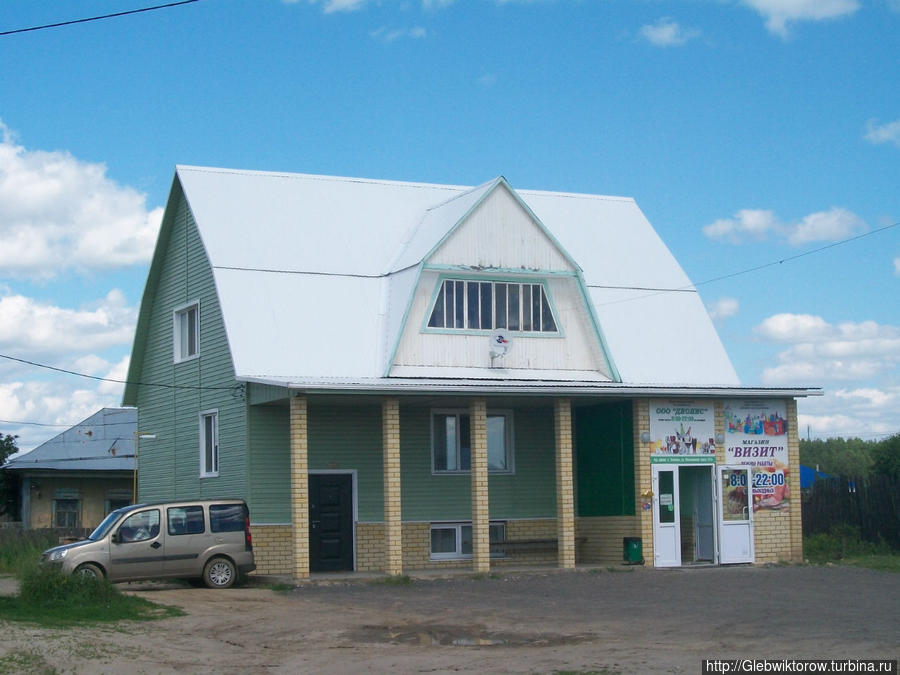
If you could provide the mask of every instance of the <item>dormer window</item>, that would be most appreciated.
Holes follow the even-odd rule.
[[[496,328],[505,328],[511,331],[539,333],[554,333],[558,331],[546,290],[542,283],[523,283],[446,279],[439,288],[427,327],[439,329],[479,330],[492,330]]]

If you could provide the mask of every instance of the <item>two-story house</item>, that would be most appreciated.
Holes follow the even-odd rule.
[[[817,390],[742,388],[695,287],[632,199],[513,189],[504,178],[469,187],[180,166],[176,172],[144,293],[124,401],[139,408],[139,428],[157,436],[140,447],[139,499],[238,496],[248,499],[259,571],[304,577],[316,570],[402,570],[461,565],[484,572],[494,565],[528,562],[559,564],[622,562],[624,538],[641,538],[644,557],[658,566],[801,558],[800,502],[789,498],[799,461],[795,400]]]

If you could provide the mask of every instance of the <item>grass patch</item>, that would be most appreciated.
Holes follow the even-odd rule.
[[[9,653],[0,658],[0,675],[9,675],[25,673],[38,673],[44,675],[55,675],[58,671],[47,663],[43,656],[37,652],[32,650],[18,650]]]
[[[59,542],[57,533],[49,529],[25,530],[14,528],[2,528],[0,532],[0,573],[12,574],[20,576],[35,565],[39,559],[41,553],[49,548],[56,546]]]
[[[78,575],[66,576],[54,568],[44,567],[31,570],[22,575],[19,595],[14,597],[0,597],[0,614],[6,620],[33,623],[43,627],[58,627],[129,620],[136,621],[146,621],[184,615],[181,609],[156,604],[142,598],[124,594],[107,581],[83,577]]]
[[[874,543],[862,540],[858,528],[845,525],[834,526],[828,533],[821,533],[804,537],[804,553],[807,560],[816,564],[835,563],[900,573],[900,554],[884,542]]]

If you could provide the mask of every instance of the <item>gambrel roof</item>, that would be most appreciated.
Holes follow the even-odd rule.
[[[566,273],[576,277],[608,365],[606,380],[624,385],[707,386],[740,387],[738,378],[695,287],[631,198],[513,189],[502,177],[474,187],[178,166],[163,226],[164,232],[182,195],[188,204],[212,270],[237,379],[296,385],[308,382],[345,384],[378,382],[389,385],[391,362],[401,331],[419,329],[406,324],[411,295],[430,257],[480,203],[499,190],[506,190],[557,251],[568,270],[520,270],[534,274]],[[549,382],[573,378],[561,371],[541,374]],[[160,263],[158,250],[150,274],[149,286]],[[467,377],[445,368],[442,378]],[[497,379],[511,380],[508,373],[497,372]]]

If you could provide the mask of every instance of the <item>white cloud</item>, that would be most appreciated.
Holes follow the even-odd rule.
[[[323,4],[323,12],[327,14],[337,12],[352,12],[360,9],[366,4],[367,0],[325,0]],[[296,4],[302,0],[281,0],[286,4]],[[308,4],[313,5],[319,4],[319,0],[307,0]]]
[[[703,232],[708,238],[724,240],[736,244],[763,241],[773,234],[794,246],[817,242],[829,242],[842,240],[869,230],[866,222],[856,214],[844,208],[834,207],[826,211],[812,213],[793,223],[783,223],[771,210],[751,209],[744,209],[737,212],[733,218],[720,219],[703,227]]]
[[[668,17],[662,17],[654,24],[647,24],[641,27],[639,33],[646,41],[655,46],[659,47],[682,46],[700,34],[699,30],[682,27],[679,23]]]
[[[900,360],[900,327],[878,324],[874,321],[830,323],[821,317],[807,314],[777,314],[766,319],[753,330],[758,338],[780,344],[784,347],[761,373],[762,384],[769,386],[803,386],[824,387],[824,396],[802,399],[799,403],[799,421],[802,432],[808,424],[812,435],[819,437],[836,436],[870,437],[896,432],[900,399],[897,371]]]
[[[707,308],[710,316],[713,321],[720,321],[736,315],[739,309],[739,303],[737,299],[729,297],[722,297],[709,304]]]
[[[791,244],[796,246],[811,242],[830,241],[838,241],[863,232],[868,229],[866,223],[857,215],[845,209],[839,208],[833,208],[828,211],[814,213],[806,216],[799,222],[789,227],[787,231],[787,239]]]
[[[791,345],[776,355],[777,363],[765,368],[762,373],[762,383],[769,385],[795,385],[799,382],[809,384],[828,382],[847,382],[887,376],[895,371],[900,360],[900,328],[871,322],[830,324],[821,317],[811,315],[779,314],[767,318],[753,330],[760,339]]]
[[[900,120],[895,121],[883,124],[878,124],[876,120],[869,120],[867,123],[867,130],[865,135],[865,139],[874,144],[881,144],[890,143],[900,148]]]
[[[422,4],[424,9],[429,10],[434,9],[438,9],[454,4],[455,0],[423,0]]]
[[[66,152],[31,151],[18,144],[9,129],[0,120],[0,241],[0,267],[7,277],[47,279],[66,269],[84,270],[113,268],[147,262],[150,258],[161,221],[162,209],[146,210],[146,196],[131,188],[119,185],[107,177],[105,165],[82,162]]]
[[[714,239],[725,239],[734,243],[740,243],[747,240],[758,241],[764,239],[769,232],[781,226],[773,211],[756,209],[744,209],[737,212],[732,219],[719,219],[703,228],[704,235]]]
[[[11,294],[0,297],[0,347],[4,353],[39,355],[58,354],[63,355],[82,354],[115,346],[130,345],[133,338],[137,314],[136,309],[127,304],[121,291],[113,290],[104,298],[79,309],[70,309],[41,303],[22,295]]]
[[[770,32],[785,38],[788,34],[788,23],[800,21],[818,21],[837,18],[854,14],[859,8],[861,3],[857,0],[743,0],[745,4],[754,9],[766,19],[766,27]]]
[[[374,31],[370,32],[370,36],[375,39],[384,43],[392,43],[402,38],[417,39],[422,39],[427,36],[427,32],[424,27],[419,26],[406,29],[389,29],[386,27],[382,27]]]
[[[30,450],[104,407],[120,406],[124,385],[106,382],[98,383],[75,377],[46,380],[10,381],[6,378],[0,382],[0,419],[15,422],[39,421],[42,426],[27,424],[17,425],[4,422],[2,432],[20,436],[16,443],[21,451]],[[98,376],[124,380],[121,361],[105,372],[101,372]]]
[[[895,274],[900,275],[900,257],[898,257],[893,260],[895,270]]]

